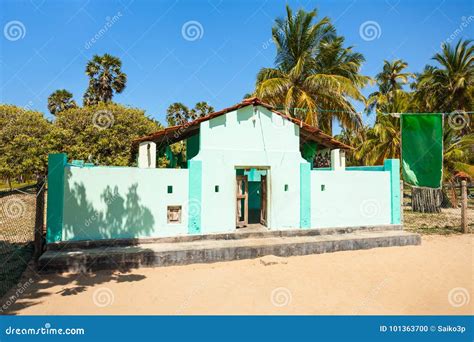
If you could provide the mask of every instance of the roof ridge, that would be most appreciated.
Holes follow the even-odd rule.
[[[348,149],[353,149],[352,147],[341,142],[334,138],[317,127],[312,126],[299,119],[295,118],[276,110],[274,106],[264,102],[257,97],[252,97],[241,100],[242,101],[234,105],[212,113],[181,125],[177,125],[165,128],[149,135],[132,140],[134,144],[152,139],[164,135],[169,132],[174,132],[183,129],[185,130],[194,126],[198,125],[202,122],[207,121],[235,110],[252,105],[255,106],[261,106],[297,125],[309,134],[313,134],[319,136],[321,140],[326,141],[341,148]]]

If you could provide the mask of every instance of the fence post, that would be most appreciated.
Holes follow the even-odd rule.
[[[467,204],[467,184],[465,179],[461,183],[461,225],[463,233],[468,233],[467,209],[468,205]]]
[[[36,262],[41,255],[43,251],[44,243],[44,232],[43,234],[44,226],[44,221],[45,187],[45,181],[43,177],[40,177],[36,185],[36,205],[34,239],[34,258]]]

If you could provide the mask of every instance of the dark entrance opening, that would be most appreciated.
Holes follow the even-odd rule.
[[[236,169],[237,185],[237,189],[236,226],[239,228],[257,224],[266,225],[267,221],[267,169],[250,168],[248,169]]]

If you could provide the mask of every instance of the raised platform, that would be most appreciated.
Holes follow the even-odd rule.
[[[38,264],[38,270],[42,272],[88,272],[104,269],[125,269],[143,267],[181,265],[196,263],[206,263],[255,258],[267,255],[274,255],[283,257],[382,247],[418,245],[422,242],[418,234],[404,232],[400,226],[391,225],[389,226],[349,228],[272,231],[256,231],[239,233],[215,234],[139,240],[135,239],[117,240],[83,241],[64,243],[49,244],[47,250],[40,258]]]

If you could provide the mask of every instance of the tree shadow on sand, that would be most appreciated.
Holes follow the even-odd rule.
[[[74,296],[86,291],[90,287],[115,282],[119,283],[140,281],[146,276],[130,273],[133,269],[141,265],[146,265],[149,258],[153,255],[153,251],[139,245],[139,237],[150,236],[154,229],[155,220],[150,209],[142,205],[138,189],[138,183],[134,183],[129,186],[125,194],[121,193],[118,187],[105,186],[100,195],[100,203],[93,203],[88,197],[86,186],[82,183],[75,182],[71,185],[71,170],[66,167],[66,185],[64,190],[65,210],[63,225],[64,235],[74,241],[50,244],[50,248],[60,252],[84,255],[84,264],[79,273],[72,273],[44,274],[45,270],[49,272],[55,269],[54,258],[49,265],[43,265],[36,267],[30,264],[17,285],[10,290],[0,303],[0,314],[19,314],[25,308],[39,304],[51,295]],[[127,258],[127,262],[118,262],[110,257],[113,250],[117,254],[117,246],[132,248],[135,252],[133,257]],[[94,257],[86,256],[85,249],[94,247],[101,249]],[[17,290],[21,287],[25,289],[19,296]],[[69,265],[57,265],[59,269]],[[60,290],[52,289],[60,286]]]

